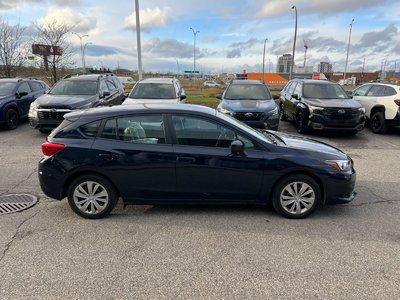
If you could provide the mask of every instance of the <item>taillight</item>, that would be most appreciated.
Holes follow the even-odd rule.
[[[57,153],[65,148],[66,147],[62,144],[58,144],[46,142],[42,144],[42,152],[45,157],[49,157]]]
[[[395,103],[399,106],[400,106],[400,100],[394,100]]]

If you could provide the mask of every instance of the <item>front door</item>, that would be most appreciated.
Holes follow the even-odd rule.
[[[239,132],[215,120],[187,115],[174,115],[171,120],[175,131],[175,143],[173,147],[176,158],[176,190],[178,199],[189,199],[214,202],[219,201],[226,202],[259,200],[259,196],[263,174],[263,151],[257,150],[254,143]],[[241,155],[233,155],[230,150],[230,143],[236,139],[240,139],[245,143],[246,151]]]

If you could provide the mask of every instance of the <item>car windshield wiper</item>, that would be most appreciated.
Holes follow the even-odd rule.
[[[281,143],[286,144],[282,138],[275,134],[274,134],[268,130],[264,129],[260,131],[266,136],[272,140],[273,144],[277,145],[278,144],[277,141],[279,140]]]

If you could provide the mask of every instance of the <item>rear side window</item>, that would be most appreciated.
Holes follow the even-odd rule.
[[[56,135],[59,136],[63,131],[66,127],[73,123],[72,121],[65,119],[64,119],[61,124],[50,133],[49,137],[55,137]]]
[[[390,87],[386,87],[385,86],[383,95],[386,96],[392,96],[396,95],[396,90],[394,88]]]
[[[94,137],[96,136],[101,122],[100,121],[96,121],[94,122],[93,122],[83,125],[79,127],[80,130],[85,136],[90,137]]]

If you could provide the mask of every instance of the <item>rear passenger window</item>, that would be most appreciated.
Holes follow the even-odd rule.
[[[368,91],[367,96],[382,96],[383,94],[383,90],[384,86],[378,85],[373,85],[371,89]]]
[[[130,116],[107,120],[103,129],[100,135],[101,138],[119,140],[132,143],[149,144],[166,144],[163,119],[163,115],[144,115],[142,116]]]

